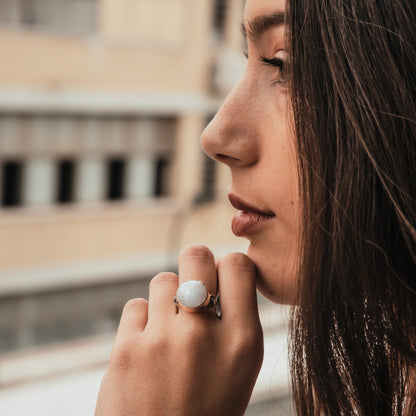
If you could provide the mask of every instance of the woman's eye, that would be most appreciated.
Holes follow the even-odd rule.
[[[282,57],[278,56],[276,56],[270,59],[261,55],[260,60],[262,63],[275,69],[277,69],[277,75],[273,83],[273,85],[280,85],[284,86],[287,82],[287,73],[285,61]]]
[[[286,87],[287,81],[288,80],[287,73],[287,65],[284,56],[284,52],[278,51],[279,55],[272,58],[268,58],[264,56],[260,56],[259,59],[261,63],[273,69],[277,74],[273,82],[273,86],[278,85],[283,86],[281,87]],[[244,55],[246,59],[250,59],[247,51],[243,51],[243,55]]]

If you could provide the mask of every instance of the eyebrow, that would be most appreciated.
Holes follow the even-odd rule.
[[[252,42],[257,42],[264,33],[272,27],[277,26],[283,25],[285,22],[285,12],[278,11],[271,14],[266,15],[262,15],[254,17],[251,21],[241,22],[241,31],[244,36],[249,38]]]

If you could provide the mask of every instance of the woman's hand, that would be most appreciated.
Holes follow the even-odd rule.
[[[214,256],[206,247],[192,246],[183,251],[179,259],[179,277],[172,273],[162,273],[154,277],[150,285],[148,302],[143,299],[133,299],[125,305],[108,367],[100,388],[95,416],[118,416],[157,415],[182,416],[243,415],[246,408],[261,365],[263,354],[263,337],[258,315],[255,282],[255,269],[253,263],[246,255],[240,253],[228,254],[216,266]],[[206,283],[209,293],[215,294],[217,290],[217,275],[221,298],[222,320],[217,318],[213,309],[203,309],[194,313],[183,310],[180,306],[177,312],[173,301],[178,285],[188,280],[201,280]]]

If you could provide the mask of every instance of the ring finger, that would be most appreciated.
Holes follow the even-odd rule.
[[[182,251],[179,257],[178,263],[179,275],[179,284],[192,280],[202,281],[204,283],[209,294],[215,295],[217,292],[217,273],[215,260],[214,256],[210,250],[203,246],[190,246]]]

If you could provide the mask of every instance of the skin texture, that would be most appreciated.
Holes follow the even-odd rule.
[[[270,59],[277,55],[284,58],[285,36],[284,27],[272,27],[256,42],[248,41],[248,63],[245,75],[230,95],[202,137],[202,146],[209,155],[230,167],[232,178],[231,192],[257,208],[271,211],[276,215],[268,221],[267,227],[261,227],[247,235],[250,241],[248,256],[241,253],[232,253],[217,261],[206,246],[190,246],[180,254],[178,276],[171,273],[162,273],[153,278],[149,290],[149,301],[133,298],[124,308],[108,368],[102,382],[95,412],[96,416],[222,415],[227,416],[244,415],[263,358],[263,338],[257,307],[256,286],[273,301],[291,302],[295,288],[295,262],[297,250],[297,215],[298,208],[296,174],[292,138],[289,132],[288,90],[278,69],[262,63],[259,58],[263,55]],[[212,310],[201,310],[194,314],[181,309],[177,311],[172,301],[179,284],[196,277],[206,283],[210,293],[221,292],[222,319],[218,320]],[[245,23],[257,16],[284,10],[284,1],[249,0],[246,6]]]
[[[279,70],[261,62],[261,57],[272,58],[276,56],[285,59],[285,29],[282,25],[272,27],[255,42],[248,38],[248,62],[244,76],[231,93],[215,117],[203,133],[201,142],[205,152],[213,158],[227,165],[230,169],[232,177],[230,192],[252,205],[263,210],[272,211],[276,216],[263,228],[246,236],[250,241],[248,255],[255,264],[258,272],[257,287],[267,297],[273,301],[281,303],[292,303],[296,288],[296,264],[298,249],[299,221],[298,216],[299,210],[298,189],[293,135],[291,125],[292,115],[290,107],[290,98],[287,82],[275,83],[284,79]],[[285,1],[249,0],[246,5],[244,25],[249,29],[249,24],[255,17],[285,10]]]
[[[261,365],[263,352],[262,331],[257,312],[254,265],[245,254],[234,253],[226,256],[216,264],[213,254],[205,247],[193,246],[183,251],[179,259],[179,277],[172,273],[162,273],[153,278],[149,291],[149,301],[134,298],[125,305],[108,367],[102,382],[95,412],[95,416],[172,415],[190,416],[199,415],[243,415]],[[179,283],[198,277],[206,283],[210,292],[215,291],[217,283],[217,271],[222,300],[222,319],[218,320],[212,310],[202,310],[194,314],[180,309],[178,314],[172,301]]]

